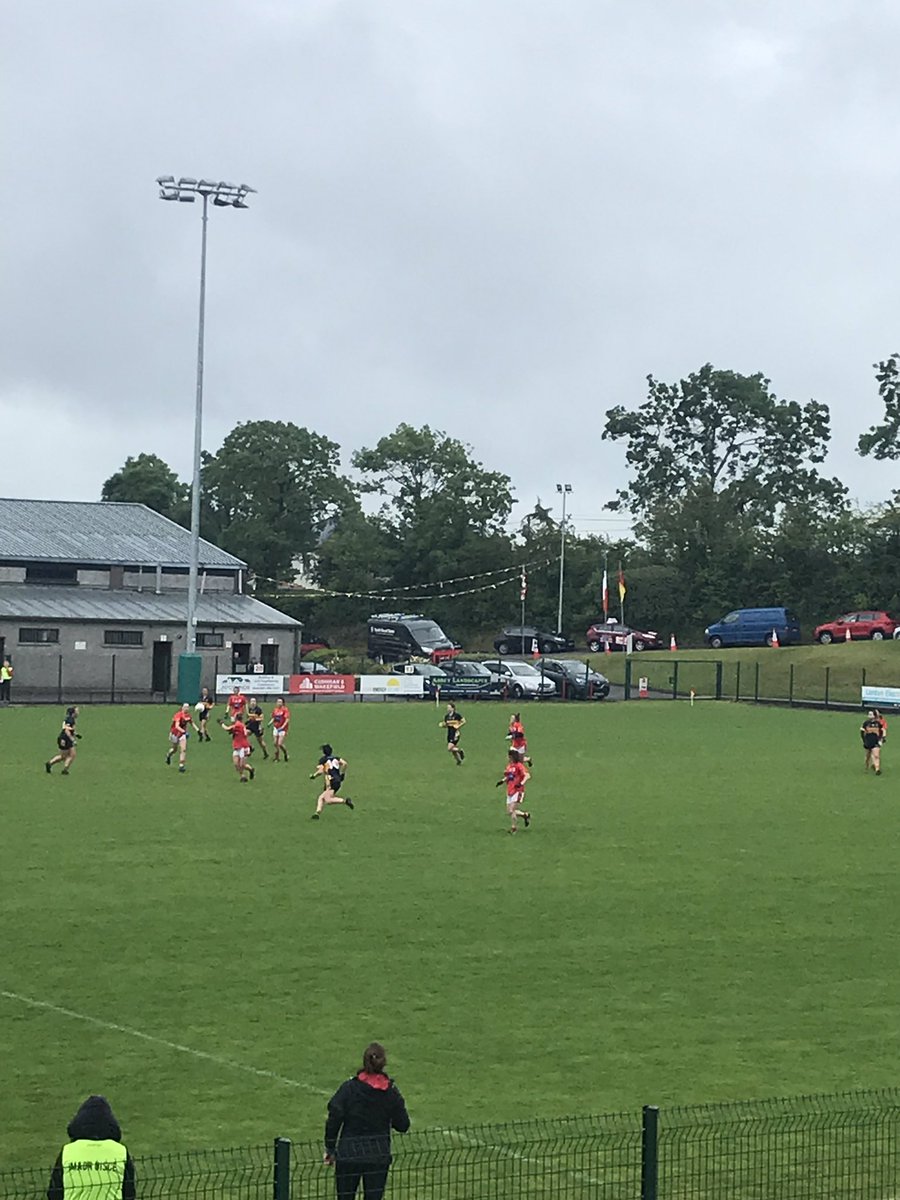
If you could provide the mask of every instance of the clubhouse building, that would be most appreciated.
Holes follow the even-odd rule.
[[[174,699],[178,654],[184,650],[191,533],[142,504],[0,499],[0,661],[7,656],[15,669],[11,699],[68,702]],[[247,564],[201,539],[196,634],[197,651],[203,658],[202,682],[213,689],[216,673],[291,673],[300,659],[300,623],[245,593]]]

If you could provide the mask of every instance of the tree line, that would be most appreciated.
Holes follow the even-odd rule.
[[[609,408],[602,438],[623,443],[630,480],[607,507],[631,513],[635,536],[620,541],[566,531],[565,626],[578,637],[599,614],[603,562],[625,566],[627,623],[690,637],[732,607],[783,603],[795,609],[806,625],[849,608],[900,608],[900,492],[862,511],[851,506],[845,485],[821,472],[830,436],[830,413],[824,404],[780,400],[763,374],[747,376],[708,365],[671,384],[648,377],[646,399],[634,409]],[[519,620],[519,566],[527,562],[527,619],[546,628],[556,627],[560,525],[539,499],[515,527],[510,525],[514,502],[512,478],[477,461],[468,445],[436,429],[405,424],[349,457],[354,476],[344,473],[337,442],[289,422],[249,421],[236,425],[215,454],[203,452],[200,526],[203,536],[249,563],[257,592],[317,629],[359,625],[369,612],[396,609],[427,611],[459,636]],[[156,455],[140,454],[104,482],[102,500],[142,502],[186,527],[190,524],[190,488]],[[859,436],[858,453],[885,460],[900,458],[900,357],[896,353],[874,366],[885,419]],[[299,575],[320,591],[284,588]]]

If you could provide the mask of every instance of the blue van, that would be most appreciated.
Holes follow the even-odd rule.
[[[715,623],[705,629],[706,642],[711,647],[717,649],[724,646],[772,645],[776,633],[780,645],[799,644],[801,636],[799,621],[795,614],[783,607],[751,608],[734,610]]]

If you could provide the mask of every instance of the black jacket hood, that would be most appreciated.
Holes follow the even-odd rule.
[[[86,1099],[68,1125],[67,1132],[71,1139],[107,1140],[121,1141],[121,1129],[105,1097],[93,1094]]]

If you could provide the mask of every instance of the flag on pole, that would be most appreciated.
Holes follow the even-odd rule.
[[[626,586],[624,574],[621,564],[620,563],[618,570],[618,595],[619,593],[620,604],[623,603],[626,593]]]
[[[606,566],[604,566],[602,581],[602,606],[604,618],[604,622],[608,621],[609,607],[608,575]]]
[[[527,592],[527,578],[524,566],[521,570],[520,583],[520,601],[525,601]]]

